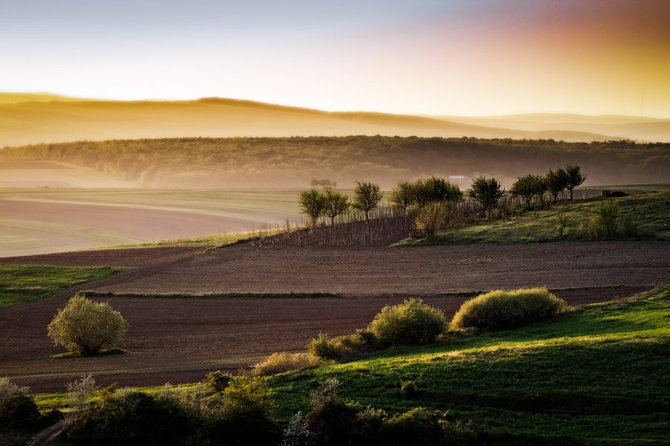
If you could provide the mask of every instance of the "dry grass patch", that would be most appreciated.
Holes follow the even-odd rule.
[[[296,371],[321,364],[322,359],[310,353],[293,353],[282,352],[276,353],[269,356],[264,360],[254,365],[251,373],[256,376],[261,375],[271,375],[291,371]]]

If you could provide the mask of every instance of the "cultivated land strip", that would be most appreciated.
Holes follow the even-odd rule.
[[[595,243],[554,243],[523,245],[474,245],[413,248],[372,248],[363,250],[314,248],[268,249],[237,245],[203,253],[201,248],[163,248],[91,251],[0,260],[4,263],[122,266],[126,269],[107,279],[70,288],[49,299],[0,310],[0,374],[39,391],[63,391],[65,383],[86,372],[93,372],[101,384],[144,385],[187,382],[201,379],[207,371],[243,367],[277,350],[300,350],[321,331],[336,336],[365,326],[384,305],[402,302],[403,298],[416,296],[452,315],[466,298],[481,290],[546,285],[574,305],[627,296],[670,279],[670,260],[667,242],[599,242]],[[92,358],[50,359],[58,351],[46,337],[46,325],[72,294],[83,289],[114,293],[105,298],[130,321],[130,330],[120,346],[129,352],[122,355],[109,355]],[[180,293],[191,297],[141,297],[141,294]],[[313,292],[330,293],[339,297],[305,298]],[[220,297],[198,297],[198,293],[220,293]],[[276,293],[270,300],[256,293]],[[282,293],[306,293],[288,298]],[[232,298],[237,293],[251,293]]]

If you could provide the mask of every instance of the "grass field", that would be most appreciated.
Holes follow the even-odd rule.
[[[551,206],[547,209],[539,209],[500,219],[482,220],[469,224],[453,226],[438,232],[435,240],[411,239],[403,240],[400,245],[414,246],[428,244],[508,243],[541,242],[588,239],[587,226],[592,213],[605,200],[598,198]],[[670,240],[670,191],[641,193],[612,199],[619,205],[619,221],[629,218],[637,228],[637,235],[627,237],[623,235],[618,238],[641,240]],[[565,228],[562,236],[559,230],[559,219],[562,215],[565,220]]]
[[[114,273],[115,269],[107,267],[75,267],[28,265],[0,265],[0,308],[38,300],[49,296],[61,289],[66,288],[72,285],[101,279]]]
[[[343,397],[393,413],[419,406],[449,411],[452,418],[471,421],[474,430],[498,434],[528,434],[543,437],[562,437],[591,444],[659,444],[670,440],[670,376],[665,372],[670,356],[670,285],[626,301],[586,306],[550,321],[511,331],[496,332],[415,348],[400,348],[349,363],[333,363],[309,370],[274,376],[270,382],[276,393],[281,418],[285,419],[298,410],[308,410],[308,394],[327,378],[338,378]],[[413,398],[401,397],[400,386],[404,380],[415,380],[421,393]]]
[[[451,419],[469,422],[473,431],[516,438],[561,444],[662,444],[670,440],[670,378],[665,371],[670,355],[670,285],[665,285],[648,293],[619,301],[584,306],[554,319],[516,330],[493,332],[459,339],[445,340],[428,346],[397,348],[351,362],[341,363],[330,362],[315,368],[272,376],[267,380],[275,393],[279,418],[285,422],[297,411],[309,410],[309,394],[326,379],[337,378],[340,383],[340,394],[346,399],[396,414],[418,406],[442,411],[448,410]],[[36,394],[36,400],[42,410],[67,407],[66,393]],[[418,385],[419,393],[411,397],[400,395],[400,384],[411,379]],[[160,391],[160,387],[138,388],[150,394]],[[186,391],[193,385],[184,385],[177,388]]]

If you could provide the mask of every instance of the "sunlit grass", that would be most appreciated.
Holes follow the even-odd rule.
[[[0,265],[0,308],[35,301],[49,296],[61,289],[77,284],[101,279],[114,273],[118,269],[107,267],[84,267],[62,266],[24,265]]]
[[[537,209],[524,212],[517,216],[511,216],[499,219],[483,220],[448,228],[438,232],[437,237],[429,243],[446,244],[491,243],[522,243],[584,240],[589,238],[587,226],[592,213],[605,199],[591,199],[550,206],[546,209]],[[637,227],[638,234],[631,237],[621,236],[620,239],[658,240],[670,241],[670,192],[648,192],[622,197],[612,198],[619,204],[620,220],[629,217]],[[405,239],[398,245],[423,245],[427,241],[419,239]],[[561,214],[567,222],[562,235],[559,229],[559,218]]]

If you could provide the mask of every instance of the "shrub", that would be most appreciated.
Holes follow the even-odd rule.
[[[556,217],[556,222],[557,220],[556,229],[559,237],[563,237],[566,233],[568,227],[571,223],[567,213],[564,208],[558,210]]]
[[[30,389],[13,384],[8,378],[4,377],[0,379],[0,425],[21,428],[32,425],[39,417],[39,412],[33,398],[28,393]]]
[[[332,359],[348,358],[363,353],[372,352],[378,348],[378,344],[377,339],[374,333],[367,329],[357,330],[355,334],[336,337],[331,339],[326,335],[321,333],[316,339],[312,340],[308,348],[311,354],[325,360]]]
[[[429,411],[423,408],[417,407],[407,412],[393,416],[384,424],[381,435],[383,439],[383,444],[388,445],[424,445],[429,446],[446,444],[444,428],[446,423],[443,419],[444,415],[437,412]]]
[[[64,430],[66,438],[76,444],[89,445],[178,445],[185,444],[194,429],[195,422],[181,405],[173,398],[155,398],[139,392],[130,392],[118,397],[107,398],[103,404],[85,411],[69,419]]]
[[[376,337],[381,345],[385,346],[394,345],[408,345],[423,344],[433,342],[444,330],[446,326],[444,315],[441,311],[424,304],[420,299],[410,299],[401,304],[393,306],[386,306],[378,313],[370,324],[369,329]]]
[[[223,392],[228,385],[231,379],[232,379],[232,375],[225,373],[220,370],[217,371],[209,372],[206,376],[205,382],[210,386],[213,391],[218,392]]]
[[[309,429],[304,419],[301,411],[298,411],[291,419],[283,432],[282,441],[279,446],[315,446],[315,436]]]
[[[98,388],[92,374],[82,376],[81,380],[76,380],[67,384],[66,388],[67,388],[70,405],[73,408],[75,412],[82,412],[88,408],[91,399],[93,395]]]
[[[615,237],[618,231],[617,219],[619,212],[619,208],[617,202],[613,200],[610,200],[602,203],[594,209],[589,222],[588,230],[591,237],[596,238],[606,238]]]
[[[253,375],[270,375],[289,371],[293,371],[315,366],[322,362],[321,358],[311,353],[292,353],[280,352],[271,355],[261,362],[254,365],[252,372]]]
[[[459,329],[472,327],[491,330],[515,328],[548,318],[566,311],[568,307],[564,300],[558,298],[545,288],[535,288],[510,291],[495,290],[466,301],[454,316],[451,322],[452,329]]]
[[[338,395],[337,391],[339,383],[336,379],[331,379],[324,382],[320,391],[312,393],[312,404],[310,412],[306,415],[305,422],[308,429],[314,434],[315,444],[320,446],[361,445],[377,444],[377,435],[383,424],[385,413],[371,408],[363,409],[356,403],[342,401]]]
[[[251,444],[258,445],[275,444],[279,438],[281,433],[274,416],[275,405],[272,399],[272,392],[263,379],[241,376],[235,376],[230,382],[228,386],[223,392],[225,399],[225,403],[213,427],[213,437],[221,439],[226,445],[247,445]]]
[[[332,341],[325,333],[320,333],[317,337],[311,341],[308,347],[309,353],[315,356],[319,357],[323,359],[334,359],[342,357],[342,352],[338,350],[333,339]]]
[[[419,394],[419,388],[415,382],[411,380],[401,382],[400,392],[403,397],[411,398]]]
[[[443,203],[435,202],[430,202],[421,208],[418,212],[415,222],[417,230],[428,239],[433,239],[438,231],[444,227],[447,217],[447,211],[446,207]]]
[[[110,347],[124,335],[127,328],[127,323],[120,313],[112,309],[108,303],[96,303],[78,294],[71,298],[65,308],[60,310],[48,326],[48,335],[56,345],[61,345],[70,351],[85,355],[95,355],[104,347]]]

